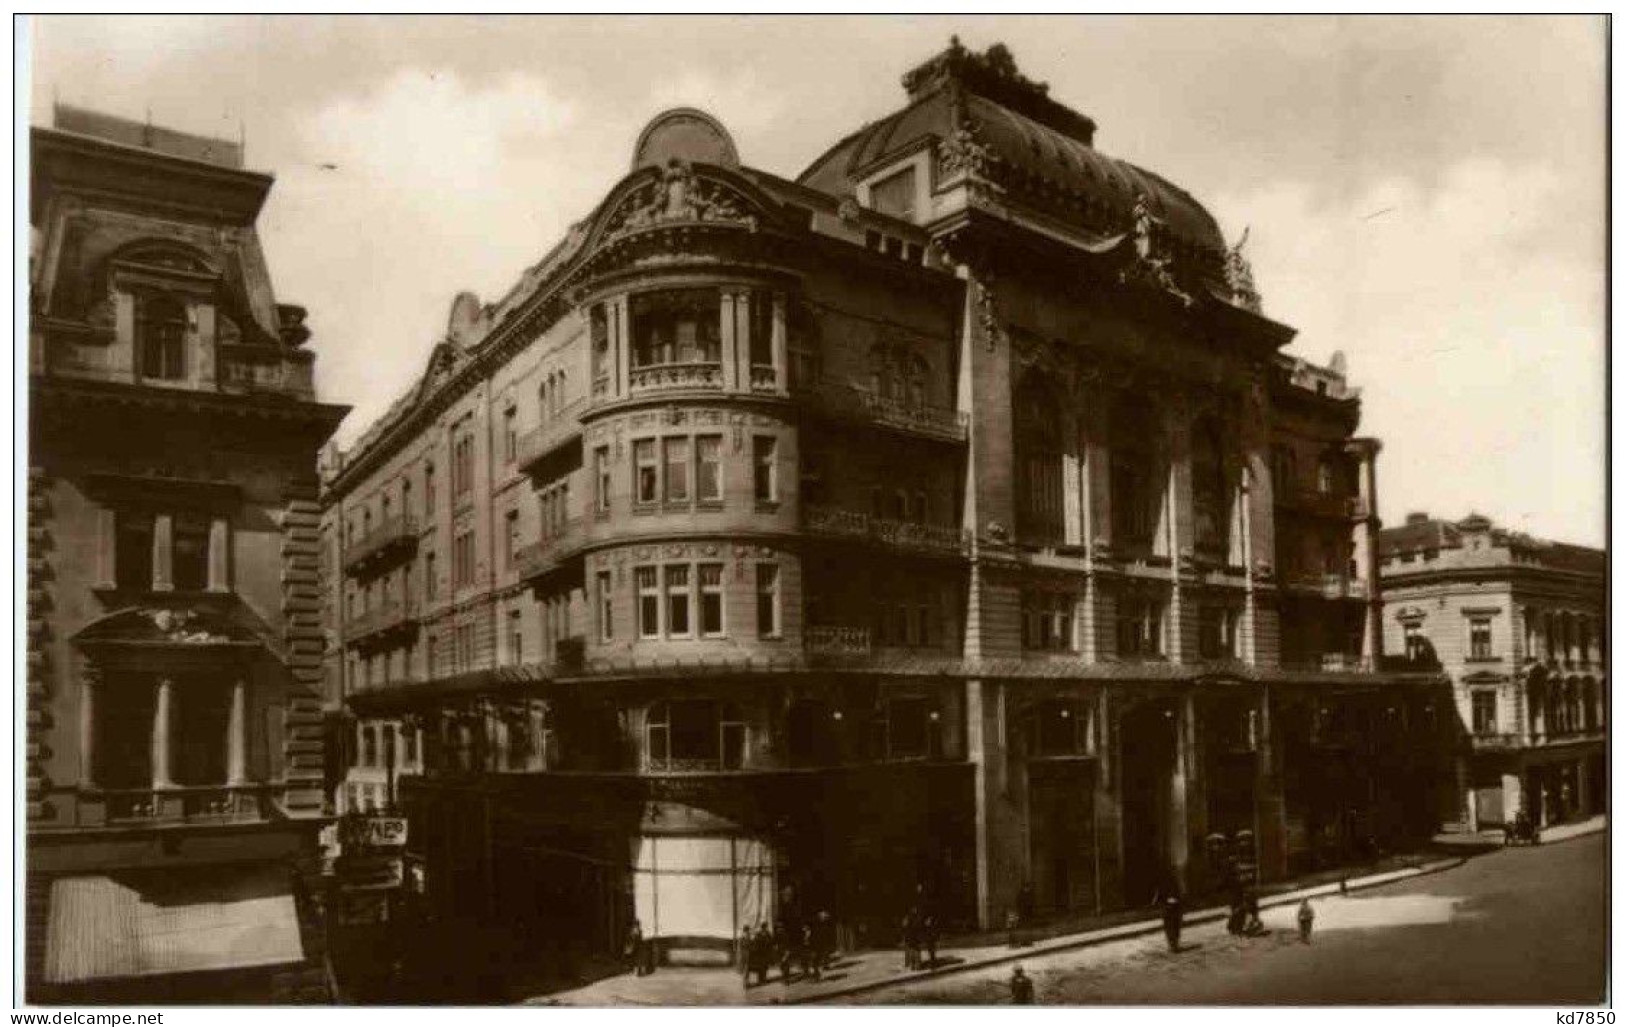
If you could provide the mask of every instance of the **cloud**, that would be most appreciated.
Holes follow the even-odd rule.
[[[1515,528],[1598,545],[1604,538],[1605,323],[1602,225],[1571,215],[1570,181],[1559,169],[1472,157],[1447,166],[1436,188],[1397,176],[1374,183],[1345,202],[1328,202],[1308,183],[1289,180],[1213,200],[1232,238],[1251,224],[1250,252],[1268,313],[1300,330],[1294,351],[1323,362],[1336,349],[1347,353],[1353,383],[1365,387],[1362,432],[1383,439],[1380,498],[1383,516],[1391,524],[1412,508],[1455,518],[1477,509]]]

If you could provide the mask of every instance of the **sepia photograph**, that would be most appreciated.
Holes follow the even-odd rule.
[[[27,435],[15,468],[14,1007],[122,1007],[1305,1006],[1606,1008],[1611,1002],[1608,362],[1609,16],[1213,15],[55,15],[15,18],[14,394]]]

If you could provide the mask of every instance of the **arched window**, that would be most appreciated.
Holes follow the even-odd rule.
[[[1054,544],[1064,538],[1062,413],[1049,388],[1032,374],[1022,382],[1014,397],[1016,513],[1016,534],[1023,541]]]
[[[1193,503],[1195,520],[1195,546],[1198,554],[1224,562],[1229,560],[1232,480],[1226,462],[1225,439],[1222,423],[1210,415],[1199,420],[1193,427],[1192,450]]]
[[[1110,498],[1113,547],[1121,552],[1149,551],[1153,545],[1162,493],[1166,480],[1166,468],[1157,440],[1161,437],[1155,422],[1155,412],[1142,397],[1123,395],[1114,405],[1110,421]]]
[[[136,339],[142,378],[154,380],[176,380],[185,376],[184,344],[187,325],[187,314],[185,304],[175,296],[159,293],[149,293],[138,296],[136,307]]]

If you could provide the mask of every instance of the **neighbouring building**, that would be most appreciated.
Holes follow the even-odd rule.
[[[1605,812],[1607,799],[1606,713],[1608,708],[1606,641],[1608,627],[1607,554],[1602,550],[1544,540],[1502,528],[1476,513],[1454,523],[1413,512],[1403,525],[1382,531],[1381,542],[1387,648],[1444,669],[1454,684],[1455,773],[1443,813],[1448,823],[1471,831],[1508,824],[1520,810],[1541,826]]]
[[[240,145],[58,106],[53,125],[31,130],[28,515],[27,520],[26,986],[31,1001],[208,1002],[325,1000],[319,910],[307,886],[323,816],[317,452],[347,409],[315,402],[304,309],[276,302],[255,227],[273,178],[243,168]]]
[[[501,299],[459,295],[414,387],[324,474],[329,703],[353,765],[334,769],[340,808],[405,807],[425,914],[439,927],[500,924],[519,938],[573,937],[613,946],[634,917],[670,961],[721,957],[742,925],[829,909],[851,942],[886,941],[911,901],[930,902],[946,922],[998,924],[1025,892],[1041,915],[1142,905],[1171,880],[1195,895],[1218,886],[1223,848],[1245,845],[1267,879],[1432,833],[1443,678],[1383,670],[1376,562],[1376,442],[1356,436],[1360,403],[1340,364],[1321,369],[1281,353],[1294,331],[1264,316],[1245,259],[1196,200],[1163,178],[1094,149],[1094,123],[1021,75],[1002,46],[978,55],[955,45],[906,76],[907,106],[841,140],[792,181],[742,164],[724,127],[691,108],[659,114],[636,140],[629,174]]]

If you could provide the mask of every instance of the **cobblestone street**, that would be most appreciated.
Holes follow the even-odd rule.
[[[1471,860],[1458,869],[1318,902],[1313,944],[1299,943],[1292,907],[1269,909],[1264,918],[1269,935],[1236,939],[1212,924],[1186,933],[1179,955],[1168,954],[1159,935],[1034,958],[1023,965],[1035,982],[1040,1004],[1336,1004],[1389,1003],[1586,1004],[1603,999],[1607,932],[1607,837],[1598,833],[1561,844],[1501,850]],[[927,1003],[986,1004],[1008,1002],[1009,964],[850,996],[839,1001],[857,1004]]]

